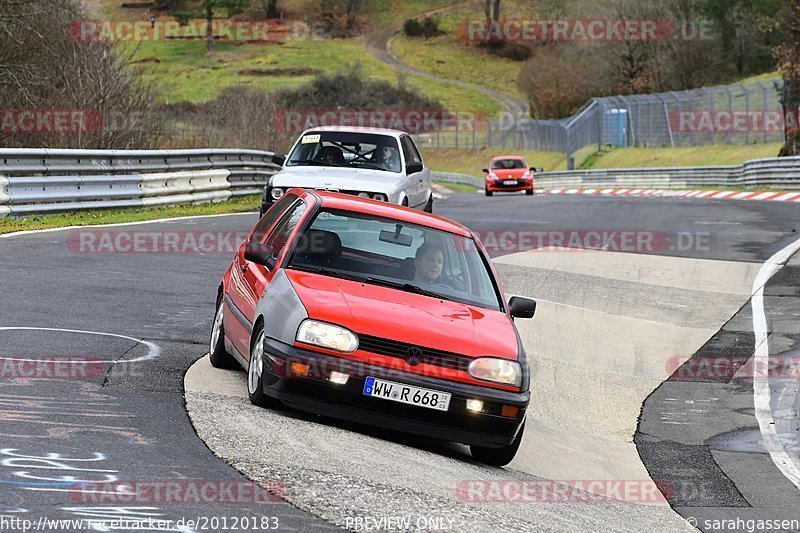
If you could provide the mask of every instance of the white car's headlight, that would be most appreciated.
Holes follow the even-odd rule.
[[[283,188],[277,187],[276,187],[271,189],[271,195],[274,200],[278,200],[279,199],[283,196],[284,192]]]
[[[297,341],[318,346],[324,348],[341,352],[347,353],[355,351],[358,347],[358,338],[354,333],[345,328],[331,324],[310,319],[306,319],[301,324],[298,330],[296,338]]]
[[[471,362],[468,368],[468,373],[472,376],[478,379],[520,387],[522,380],[522,372],[519,363],[504,359],[486,357],[482,357]]]

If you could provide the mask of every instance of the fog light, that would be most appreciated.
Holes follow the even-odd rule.
[[[379,193],[373,195],[373,199],[379,201],[387,201],[387,196],[383,194]]]
[[[370,196],[368,193],[364,192],[359,192],[357,196],[361,198],[369,198]]]
[[[483,403],[481,400],[471,399],[466,400],[466,406],[467,410],[475,412],[481,412],[483,409]]]
[[[519,407],[515,406],[503,405],[501,411],[501,415],[505,417],[516,417],[519,413]]]
[[[297,375],[302,377],[306,377],[309,373],[310,367],[308,364],[297,362],[291,362],[290,367],[292,374]]]
[[[348,374],[335,371],[332,371],[329,378],[332,383],[342,385],[346,384],[348,382],[349,376]]]
[[[271,190],[271,195],[274,200],[278,200],[282,197],[284,193],[283,189],[279,188],[276,187]]]

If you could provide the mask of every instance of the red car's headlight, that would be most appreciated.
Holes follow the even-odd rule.
[[[522,378],[521,366],[515,361],[504,359],[485,357],[473,360],[468,367],[468,373],[475,378],[502,384],[506,385],[521,386]]]
[[[297,341],[318,346],[324,348],[341,352],[347,353],[355,351],[358,347],[358,337],[352,332],[345,328],[331,324],[310,319],[306,319],[301,324],[298,330],[296,338]]]

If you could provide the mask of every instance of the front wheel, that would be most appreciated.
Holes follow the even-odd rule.
[[[487,188],[485,188],[485,196],[490,197],[493,195],[493,191],[491,191]]]
[[[248,378],[247,380],[249,400],[255,405],[267,408],[278,406],[280,402],[264,393],[262,376],[264,363],[264,345],[265,335],[262,325],[255,332],[254,336],[255,340],[252,344],[250,352],[250,360],[248,366]]]
[[[236,363],[231,354],[227,352],[224,342],[224,332],[223,319],[224,304],[221,299],[213,323],[209,347],[209,358],[211,365],[217,368],[228,369],[236,368]]]
[[[428,213],[433,213],[433,204],[434,200],[433,195],[432,193],[427,203],[424,208],[424,211]]]
[[[526,195],[532,195],[534,194],[534,190],[532,189],[530,189],[525,191]]]
[[[512,443],[501,448],[490,448],[471,445],[470,448],[471,453],[474,459],[488,465],[500,467],[505,466],[511,462],[515,456],[520,446],[525,427],[524,422],[521,428],[520,428],[516,437]]]

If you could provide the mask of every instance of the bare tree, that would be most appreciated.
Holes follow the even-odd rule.
[[[0,0],[0,100],[9,112],[47,113],[62,110],[85,113],[100,120],[70,132],[0,130],[0,146],[96,148],[145,148],[157,145],[163,130],[163,123],[154,113],[155,90],[151,85],[140,80],[128,63],[111,44],[83,39],[71,31],[73,23],[87,18],[80,5],[74,0]]]
[[[778,60],[778,69],[783,79],[783,85],[780,95],[784,118],[785,142],[780,152],[779,156],[795,156],[800,154],[800,126],[798,122],[798,114],[800,110],[800,0],[788,0],[786,7],[787,13],[784,31],[784,43],[775,50]]]

